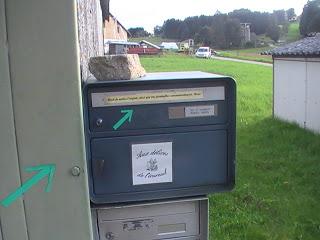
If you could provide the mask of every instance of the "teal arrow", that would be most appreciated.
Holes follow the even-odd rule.
[[[5,199],[0,202],[2,206],[7,207],[8,207],[15,201],[19,198],[32,187],[42,180],[44,178],[48,177],[48,180],[47,185],[45,189],[45,192],[49,192],[51,191],[52,181],[56,170],[56,166],[53,164],[49,164],[51,165],[42,165],[35,167],[30,167],[25,169],[25,171],[30,172],[32,172],[37,171],[37,172],[33,177],[28,180],[20,187],[15,191],[8,195]]]
[[[127,120],[130,122],[131,122],[133,114],[133,110],[121,110],[121,113],[125,113],[125,114],[113,127],[114,130],[116,130],[122,126]]]

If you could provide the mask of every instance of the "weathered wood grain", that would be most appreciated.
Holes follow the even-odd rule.
[[[103,48],[103,18],[100,0],[77,0],[78,24],[78,31],[80,50],[80,60],[82,79],[84,81],[91,75],[88,68],[88,64],[90,57],[99,56],[103,55],[104,51]]]

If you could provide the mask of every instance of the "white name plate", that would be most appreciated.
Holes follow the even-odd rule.
[[[215,116],[215,105],[206,105],[204,106],[195,106],[185,107],[185,117],[202,117]]]
[[[132,145],[132,167],[133,181],[133,185],[138,185],[151,184],[172,182],[172,142],[165,142],[161,143],[136,144]]]

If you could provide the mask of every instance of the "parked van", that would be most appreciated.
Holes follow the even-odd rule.
[[[197,56],[195,57],[204,58],[210,58],[212,54],[211,51],[210,47],[200,47],[197,51],[195,55]]]

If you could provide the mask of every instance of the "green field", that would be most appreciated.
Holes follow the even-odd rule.
[[[268,63],[272,63],[272,57],[270,56],[261,55],[261,52],[263,52],[270,49],[270,47],[265,47],[263,48],[258,48],[242,49],[234,50],[218,51],[218,56],[233,58],[245,60],[250,60],[255,61]]]
[[[292,23],[289,25],[287,37],[287,42],[293,42],[299,40],[301,36],[300,37],[299,23]]]
[[[243,239],[262,240],[266,239],[285,240],[320,240],[320,136],[301,129],[294,125],[281,122],[272,118],[272,68],[249,64],[214,60],[210,59],[200,59],[179,55],[165,55],[161,57],[144,57],[140,60],[148,72],[163,71],[185,71],[198,70],[229,75],[235,78],[238,84],[237,143],[237,170],[236,187],[233,192],[218,194],[210,196],[210,240],[232,240]]]

